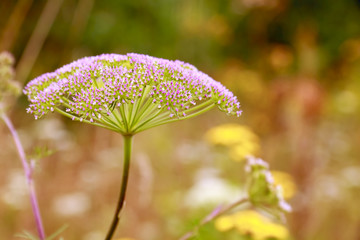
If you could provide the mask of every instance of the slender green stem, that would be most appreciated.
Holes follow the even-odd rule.
[[[124,124],[122,120],[121,121],[121,116],[118,109],[115,107],[115,108],[112,112],[113,117],[114,117],[121,127],[124,128]]]
[[[148,108],[146,106],[145,108],[142,106],[150,104],[152,102],[150,98],[149,96],[148,98],[149,91],[150,93],[151,88],[148,84],[144,89],[141,97],[137,105],[137,107],[135,117],[132,122],[132,126],[134,126],[142,115],[143,111]]]
[[[123,121],[125,127],[125,131],[128,131],[129,129],[129,128],[125,112],[125,107],[124,105],[126,104],[120,104],[122,105],[118,108],[121,115],[121,117]]]
[[[125,112],[127,118],[127,122],[129,126],[130,127],[132,112],[133,112],[134,104],[133,104],[130,102],[124,106]]]
[[[101,118],[97,118],[99,122],[106,124],[106,125],[109,124],[116,127],[116,128],[120,128],[121,129],[121,133],[124,133],[125,131],[124,125],[120,122],[122,121],[117,119],[119,118],[115,117],[116,121],[115,123],[113,120],[114,118],[110,116],[112,115],[107,116],[107,114],[105,115],[101,115]],[[113,115],[116,115],[116,113],[113,113]],[[120,125],[116,124],[119,123]],[[116,111],[115,109],[114,111]]]
[[[137,133],[153,127],[161,125],[168,123],[171,123],[176,121],[188,119],[199,115],[210,110],[211,109],[216,105],[214,104],[212,104],[208,106],[199,111],[189,115],[185,116],[185,117],[161,120],[160,121],[154,122],[148,125],[141,125],[133,131]]]
[[[128,114],[130,114],[129,121],[129,125],[131,129],[131,127],[137,112],[139,108],[140,102],[140,100],[138,99],[136,99],[132,107],[131,113]]]
[[[184,111],[186,114],[190,114],[190,113],[198,110],[199,109],[203,109],[203,108],[213,104],[213,101],[212,100],[208,100],[206,101],[201,103],[194,106],[192,106],[188,109]]]
[[[111,126],[108,124],[106,124],[106,125],[94,122],[91,122],[85,119],[82,120],[82,121],[87,123],[90,124],[104,128],[117,132],[123,133],[125,133],[116,126]],[[57,107],[55,107],[54,110],[65,116],[70,118],[74,118],[75,120],[80,121],[80,118],[71,114],[68,113],[62,110]]]
[[[132,128],[137,127],[138,123],[142,120],[147,118],[148,116],[152,115],[153,111],[158,109],[156,105],[153,103],[152,99],[148,98],[147,100],[140,109],[135,118],[132,125],[134,127]]]
[[[211,101],[207,101],[202,103],[184,111],[183,112],[189,116],[194,116],[193,115],[194,112],[200,109],[205,109],[205,108],[213,105],[213,102]],[[170,112],[168,111],[166,111],[161,114],[155,116],[157,117],[153,118],[152,117],[152,121],[155,125],[157,123],[166,121],[171,120],[180,119],[178,118],[170,117]],[[189,118],[191,117],[187,117]],[[183,120],[183,117],[182,118]]]
[[[163,110],[161,109],[159,110],[153,115],[148,118],[142,122],[138,124],[140,125],[136,126],[136,128],[132,129],[132,132],[137,132],[137,128],[138,129],[150,122],[157,117],[158,117],[158,116]]]
[[[183,119],[187,119],[198,115],[204,112],[209,110],[213,107],[215,106],[213,102],[209,100],[200,104],[188,109],[184,111],[183,112],[188,115],[184,117],[170,117],[170,112],[168,111],[161,110],[161,114],[160,115],[158,111],[154,116],[154,114],[150,115],[150,114],[134,127],[132,128],[132,132],[137,132],[156,126],[176,121]],[[152,110],[156,108],[154,106],[154,108]]]
[[[124,156],[123,171],[122,180],[118,202],[114,217],[112,223],[105,239],[106,240],[111,240],[120,219],[120,214],[122,209],[125,202],[125,198],[127,185],[128,182],[129,172],[131,153],[132,141],[132,135],[123,135],[124,143]]]
[[[111,115],[109,116],[105,116],[108,114],[101,114],[102,118],[100,118],[97,116],[94,118],[101,122],[105,123],[105,125],[112,125],[115,129],[119,129],[120,130],[119,132],[123,133],[124,131],[124,125],[115,113],[113,112],[114,117],[111,120]],[[70,109],[74,108],[73,107],[70,103],[72,101],[65,97],[60,98],[63,100],[62,104],[66,107]],[[78,117],[63,111],[64,115],[72,118],[73,117],[78,120],[79,119],[81,119]],[[75,109],[78,111],[82,114],[86,114],[87,113],[79,109]],[[93,124],[89,121],[88,121],[83,120],[83,121]],[[60,110],[59,107],[58,110]],[[116,130],[114,131],[119,131],[117,130]]]

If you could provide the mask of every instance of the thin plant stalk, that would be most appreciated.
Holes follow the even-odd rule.
[[[39,237],[40,240],[45,240],[45,233],[44,229],[40,212],[39,206],[35,189],[34,182],[32,177],[33,169],[26,159],[26,156],[18,135],[16,130],[13,125],[10,119],[5,114],[1,114],[1,116],[11,133],[15,143],[18,152],[25,172],[26,180],[28,185],[30,196],[31,204],[35,219],[36,223],[36,225]]]
[[[40,16],[36,26],[32,34],[18,63],[16,71],[18,78],[21,82],[25,81],[30,73],[30,72],[33,67],[48,34],[58,13],[63,2],[63,0],[48,0]]]
[[[20,32],[20,30],[26,17],[28,12],[31,7],[33,0],[19,0],[16,4],[13,11],[12,12],[7,23],[3,29],[2,37],[0,41],[0,51],[7,50],[11,50],[14,43]]]
[[[123,135],[124,143],[124,156],[123,171],[122,180],[118,202],[114,217],[112,223],[105,239],[106,240],[111,240],[120,219],[120,214],[125,202],[125,198],[128,180],[131,155],[132,141],[132,135]]]

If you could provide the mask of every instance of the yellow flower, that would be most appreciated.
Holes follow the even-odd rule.
[[[294,196],[297,190],[297,188],[295,182],[293,178],[290,174],[284,172],[278,171],[271,171],[271,173],[273,177],[275,185],[279,185],[281,186],[283,191],[283,195],[284,199],[289,199]]]
[[[242,211],[235,214],[234,215],[234,223],[237,230],[242,234],[249,234],[256,235],[253,233],[257,233],[261,228],[265,219],[264,218],[263,216],[256,212],[251,210],[245,210],[247,211]]]
[[[215,222],[215,228],[221,232],[230,230],[235,227],[241,235],[251,235],[254,240],[265,240],[271,237],[281,240],[288,238],[289,232],[286,227],[280,224],[274,223],[262,215],[252,210],[244,210],[231,215],[225,216],[218,218]]]
[[[248,127],[236,124],[225,124],[213,128],[208,131],[205,137],[207,141],[213,144],[218,145],[222,145],[229,146],[234,145],[248,141],[252,141],[257,142],[258,138]]]
[[[259,139],[257,136],[249,127],[236,124],[224,124],[226,125],[221,125],[213,128],[209,130],[205,136],[206,140],[210,143],[216,145],[220,145],[225,146],[229,148],[229,154],[232,159],[236,161],[244,160],[247,155],[255,155],[260,151]]]
[[[232,216],[222,216],[218,218],[217,218],[214,223],[217,230],[221,232],[227,231],[233,228],[234,227],[234,223],[233,218]]]
[[[229,153],[230,157],[235,161],[241,161],[245,159],[247,157],[245,156],[250,156],[257,155],[260,150],[260,147],[258,143],[257,142],[253,142],[249,141],[248,142],[244,142],[240,144],[238,144],[230,148]]]
[[[260,239],[266,239],[270,237],[272,237],[278,239],[284,239],[288,238],[289,234],[289,232],[287,228],[282,225],[270,222],[263,224],[261,231],[258,231],[257,236]]]
[[[132,238],[118,238],[120,239],[115,239],[118,240],[136,240]]]

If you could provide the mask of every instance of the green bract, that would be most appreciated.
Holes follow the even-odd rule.
[[[251,202],[256,206],[265,206],[278,208],[283,211],[287,212],[291,212],[291,206],[284,200],[281,187],[275,185],[273,177],[269,169],[269,165],[260,158],[248,157],[248,162],[246,166],[246,169],[249,174],[248,192],[248,196]]]

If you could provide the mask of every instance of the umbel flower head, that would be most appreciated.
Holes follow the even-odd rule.
[[[230,115],[241,115],[240,104],[235,96],[221,84],[189,64],[178,60],[174,61],[138,54],[131,53],[126,55],[110,54],[82,58],[58,69],[54,72],[44,74],[29,82],[24,91],[31,103],[27,111],[35,115],[36,120],[50,112],[56,111],[75,120],[103,127],[120,133],[124,135],[131,135],[149,128],[171,122],[196,116],[216,106],[221,110]]]

